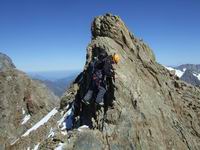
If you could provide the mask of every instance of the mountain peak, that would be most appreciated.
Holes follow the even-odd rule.
[[[0,72],[2,70],[15,68],[15,66],[10,57],[7,56],[7,55],[0,52]]]
[[[112,48],[116,50],[117,51],[115,52],[120,51],[123,49],[125,51],[130,51],[132,54],[137,55],[144,61],[148,62],[155,61],[155,57],[152,50],[141,40],[137,39],[128,29],[124,23],[119,16],[114,15],[110,14],[105,14],[107,15],[96,17],[93,22],[91,27],[92,37],[94,39],[97,41],[101,41],[100,43],[104,44],[102,45],[96,43],[96,47],[100,47],[105,49],[107,48],[102,46],[108,46],[110,42],[114,47]],[[98,37],[99,40],[97,40]],[[104,42],[105,44],[102,43]]]

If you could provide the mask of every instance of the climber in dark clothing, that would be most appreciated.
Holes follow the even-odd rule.
[[[89,104],[92,97],[94,93],[97,93],[95,101],[98,104],[102,106],[104,105],[104,99],[103,99],[106,92],[106,79],[114,77],[114,69],[112,65],[115,63],[118,63],[120,59],[119,57],[120,56],[116,54],[108,56],[104,54],[102,56],[101,53],[99,57],[94,59],[94,60],[91,64],[92,71],[91,69],[92,75],[92,79],[90,87],[88,91],[84,97],[82,101],[86,104]]]
[[[112,65],[119,62],[119,56],[116,54],[112,55],[108,55],[104,53],[98,56],[98,58],[94,57],[89,66],[89,76],[91,77],[91,81],[89,87],[89,88],[82,100],[82,102],[86,104],[83,108],[83,106],[78,99],[72,103],[71,108],[71,112],[67,117],[65,121],[67,130],[71,130],[74,126],[75,122],[75,118],[79,113],[80,117],[80,121],[82,125],[86,125],[90,128],[92,128],[92,119],[94,112],[93,114],[94,109],[93,109],[92,105],[87,105],[91,103],[91,98],[95,96],[95,102],[101,106],[105,105],[104,104],[104,96],[107,90],[107,81],[111,81],[114,76],[114,69]]]

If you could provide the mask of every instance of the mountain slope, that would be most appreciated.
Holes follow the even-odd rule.
[[[63,95],[65,91],[70,85],[76,77],[78,75],[78,71],[50,71],[48,72],[28,72],[28,75],[34,80],[39,81],[46,85],[50,91],[51,90],[56,96],[60,96],[59,97]]]
[[[63,95],[66,89],[69,88],[70,85],[76,77],[74,74],[73,76],[71,76],[64,78],[53,81],[47,80],[38,80],[47,86],[55,95],[59,96],[59,97]]]
[[[24,73],[16,69],[10,58],[4,54],[0,54],[0,61],[3,69],[0,72],[0,113],[1,111],[0,118],[1,122],[0,123],[0,146],[2,150],[8,145],[13,142],[31,125],[36,122],[54,107],[56,106],[59,101],[57,97],[53,94],[42,84],[38,82],[32,80]]]

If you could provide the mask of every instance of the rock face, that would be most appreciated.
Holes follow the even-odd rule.
[[[15,68],[15,66],[10,58],[6,55],[0,52],[0,71],[11,68]]]
[[[95,147],[98,149],[139,149],[180,149],[184,150],[189,149],[200,149],[200,92],[199,88],[191,86],[180,80],[174,76],[166,69],[156,62],[153,52],[143,41],[137,39],[134,35],[130,33],[125,25],[119,17],[108,14],[108,15],[96,17],[92,24],[92,40],[87,49],[86,64],[83,71],[63,97],[61,103],[61,108],[65,108],[72,100],[80,102],[86,93],[91,79],[90,70],[89,65],[93,58],[99,55],[101,49],[104,49],[109,55],[115,53],[119,54],[121,58],[120,64],[114,65],[116,76],[116,80],[109,83],[105,100],[106,106],[102,109],[92,105],[88,106],[82,105],[82,109],[78,114],[79,117],[86,115],[91,120],[93,130],[81,132],[77,134],[73,131],[74,135],[70,143],[65,142],[66,148],[73,144],[72,149],[92,149]]]
[[[0,121],[0,149],[4,149],[8,145],[14,141],[33,124],[35,123],[54,107],[59,102],[58,98],[51,93],[44,85],[38,82],[32,80],[24,73],[16,69],[10,58],[4,54],[0,54],[0,61],[2,68],[0,72]]]

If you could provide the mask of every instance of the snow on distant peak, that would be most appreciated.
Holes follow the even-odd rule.
[[[175,69],[171,67],[169,67],[163,66],[170,71],[175,71],[175,73],[180,79],[184,73],[186,69],[185,67],[183,70],[183,71]]]
[[[24,137],[28,135],[29,135],[29,133],[35,130],[48,121],[51,117],[55,115],[58,111],[55,107],[51,112],[50,112],[43,118],[31,128],[25,132],[22,136]]]
[[[198,78],[198,80],[200,80],[200,74],[196,74],[194,73],[192,74]]]
[[[200,80],[200,74],[196,76],[198,77],[197,78]]]

